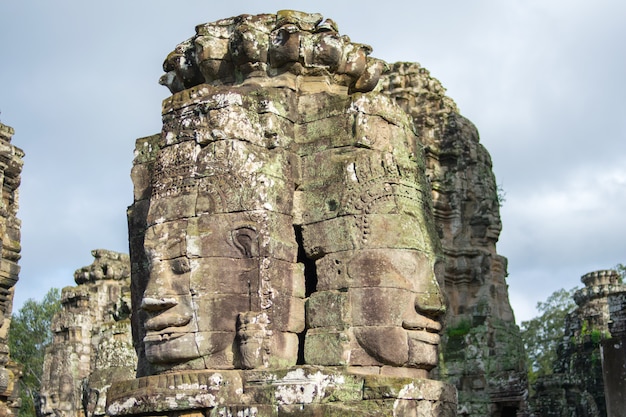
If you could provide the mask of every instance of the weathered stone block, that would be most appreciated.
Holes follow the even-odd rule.
[[[355,145],[355,137],[353,132],[355,120],[354,115],[347,113],[344,108],[344,113],[342,113],[309,121],[295,126],[295,140],[300,146],[298,147],[300,155],[306,155],[313,154],[328,149],[346,146]]]
[[[306,302],[306,312],[307,328],[311,329],[320,327],[341,330],[350,326],[352,321],[349,297],[346,292],[332,291],[318,291],[310,296]]]
[[[331,330],[323,328],[318,329],[309,329],[306,334],[306,339],[304,345],[304,358],[306,363],[317,364],[325,366],[338,366],[350,364],[350,338],[349,334],[343,331]]]
[[[298,97],[297,111],[300,116],[300,123],[305,124],[311,122],[345,114],[350,105],[351,100],[346,96],[338,94],[332,94],[326,91],[315,94],[305,94]],[[306,138],[301,137],[300,140],[306,141]]]
[[[407,308],[411,308],[414,304],[415,295],[405,289],[378,287],[365,287],[363,288],[351,288],[349,291],[350,301],[352,309],[352,316],[350,321],[353,326],[383,326],[392,324],[401,327],[405,318],[407,317]],[[372,308],[375,304],[376,308]]]
[[[282,331],[297,333],[304,331],[305,327],[305,301],[303,298],[295,297],[291,297],[285,294],[272,300],[271,305],[268,310],[273,322],[273,328]]]
[[[187,187],[184,185],[172,191],[172,195],[157,196],[153,196],[150,201],[150,207],[147,216],[146,221],[148,225],[153,225],[195,216],[195,210],[197,195],[197,188],[194,184]]]
[[[202,332],[205,331],[235,331],[236,327],[236,320],[238,312],[250,311],[251,307],[251,297],[247,294],[200,294],[194,298],[194,304],[197,308],[198,324],[198,330]]]
[[[308,224],[302,227],[302,231],[304,246],[308,258],[316,259],[328,254],[352,250],[360,246],[357,222],[356,218],[352,216],[345,216],[334,218],[317,223]]]
[[[187,254],[187,229],[188,225],[187,220],[174,220],[156,224],[150,226],[145,230],[144,245],[145,250],[150,254],[151,258],[156,259],[165,260],[179,258]]]

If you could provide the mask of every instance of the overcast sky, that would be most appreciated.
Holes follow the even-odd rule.
[[[49,288],[74,285],[73,271],[92,262],[91,249],[102,248],[128,252],[125,210],[132,201],[131,167],[135,138],[160,132],[160,103],[170,92],[158,83],[163,59],[178,43],[194,35],[194,25],[244,13],[272,13],[285,8],[321,13],[337,22],[341,33],[350,36],[353,41],[373,45],[373,56],[389,61],[417,61],[441,81],[464,115],[478,126],[482,142],[492,155],[497,181],[507,194],[502,210],[503,228],[497,252],[509,258],[510,297],[518,323],[534,316],[536,303],[558,289],[580,286],[580,275],[626,262],[626,141],[626,1],[533,0],[383,1],[211,1],[111,0],[99,2],[80,0],[4,0],[0,5],[0,121],[16,129],[13,143],[26,152],[20,195],[19,217],[22,221],[22,269],[16,289],[14,313],[28,297],[40,300]]]

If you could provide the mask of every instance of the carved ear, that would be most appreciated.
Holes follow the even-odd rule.
[[[244,227],[233,230],[232,233],[233,243],[246,258],[251,258],[259,256],[258,249],[258,237],[257,233],[254,229],[247,227]]]

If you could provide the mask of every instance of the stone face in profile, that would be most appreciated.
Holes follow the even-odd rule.
[[[383,63],[368,57],[370,49],[338,34],[336,24],[318,16],[283,10],[276,15],[241,16],[196,27],[197,35],[179,45],[166,59],[162,81],[174,94],[163,102],[163,129],[160,135],[138,140],[134,167],[135,201],[129,210],[135,343],[139,354],[139,376],[179,370],[283,368],[297,364],[349,366],[357,372],[422,377],[436,365],[444,301],[435,270],[439,252],[430,206],[430,190],[425,180],[423,158],[409,117],[390,99],[374,91]]]

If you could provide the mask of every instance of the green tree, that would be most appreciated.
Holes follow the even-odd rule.
[[[556,356],[557,347],[565,332],[565,318],[576,306],[573,295],[577,288],[568,290],[562,289],[556,291],[549,296],[545,302],[538,302],[536,308],[541,314],[537,317],[521,323],[521,334],[527,354],[528,362],[528,372],[529,382],[534,383],[539,376],[551,374]]]
[[[45,349],[52,341],[51,321],[55,313],[60,310],[60,291],[55,288],[51,288],[40,303],[30,298],[24,304],[17,313],[12,315],[12,320],[9,330],[9,339],[10,355],[12,359],[23,366],[23,374],[20,385],[22,405],[19,416],[35,416],[35,396],[40,389]]]
[[[615,269],[620,275],[620,280],[623,284],[625,277],[626,279],[626,265],[621,263],[619,263],[612,269]]]

